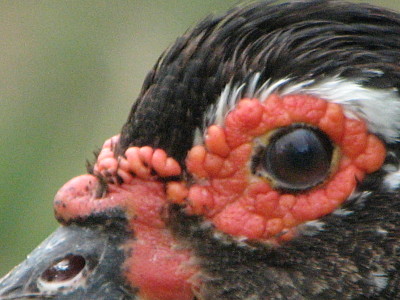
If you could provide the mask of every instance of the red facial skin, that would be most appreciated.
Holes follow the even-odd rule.
[[[119,167],[118,174],[125,175],[123,184],[108,183],[106,195],[97,195],[101,189],[101,183],[95,175],[83,175],[75,178],[66,183],[58,192],[54,202],[56,217],[63,223],[67,224],[75,219],[84,219],[92,214],[101,212],[106,213],[116,208],[124,211],[129,221],[129,228],[135,235],[124,245],[128,257],[124,265],[124,274],[127,281],[131,286],[138,288],[141,299],[164,300],[193,300],[194,279],[191,279],[196,272],[196,268],[190,260],[192,253],[186,249],[177,249],[177,243],[163,221],[162,212],[166,211],[167,204],[164,184],[157,179],[163,176],[179,175],[181,171],[179,164],[168,158],[163,150],[154,151],[149,147],[128,149],[127,159],[120,158],[120,164],[124,164],[140,175],[133,176],[129,173],[123,174],[125,168]],[[117,168],[112,168],[119,163],[113,156],[112,149],[119,137],[114,137],[105,143],[95,168],[95,173],[108,177],[112,181],[112,177],[117,175]],[[139,161],[130,162],[131,154],[137,151]],[[156,176],[149,175],[152,169],[158,171]],[[140,156],[142,152],[146,156]]]
[[[192,184],[182,181],[166,183],[158,179],[165,177],[178,176],[182,174],[181,165],[162,150],[149,147],[129,147],[123,157],[115,157],[113,149],[120,136],[113,137],[105,143],[94,168],[94,175],[84,175],[74,178],[62,187],[57,194],[54,202],[56,216],[62,223],[67,224],[75,219],[84,219],[94,213],[110,211],[117,208],[125,212],[134,236],[125,245],[128,256],[124,266],[126,280],[132,286],[138,288],[141,298],[154,300],[193,299],[195,291],[199,288],[198,268],[194,263],[194,254],[177,242],[164,222],[170,203],[179,203],[190,214],[200,215],[213,223],[216,229],[233,236],[279,244],[294,237],[297,233],[297,226],[307,221],[315,220],[334,211],[348,198],[365,175],[380,169],[386,155],[384,144],[368,131],[364,122],[346,117],[340,105],[305,95],[292,95],[281,97],[273,95],[261,103],[258,99],[242,99],[226,117],[224,126],[211,125],[207,130],[204,146],[195,146],[189,152],[186,159],[186,167],[197,183]],[[325,182],[305,192],[290,194],[275,189],[269,180],[253,174],[250,169],[255,139],[261,138],[273,130],[295,123],[305,123],[324,131],[340,151],[336,166]],[[107,178],[107,192],[100,196],[101,187],[99,177]]]

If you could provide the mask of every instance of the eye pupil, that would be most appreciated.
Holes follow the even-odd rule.
[[[41,279],[47,282],[60,282],[68,280],[73,278],[79,274],[85,266],[86,264],[85,258],[79,255],[74,255],[70,254],[57,261],[51,266],[44,271],[41,276]]]
[[[263,167],[272,178],[281,188],[295,190],[304,190],[312,187],[322,182],[328,176],[331,164],[333,152],[333,147],[328,137],[323,133],[312,128],[295,128],[290,131],[284,130],[276,133],[272,138],[264,154],[261,162]]]

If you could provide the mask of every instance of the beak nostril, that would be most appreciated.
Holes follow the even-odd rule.
[[[78,275],[84,268],[86,264],[85,258],[79,255],[74,255],[70,254],[59,260],[58,260],[52,265],[43,272],[41,276],[41,280],[48,283],[55,282],[61,282],[72,279]]]

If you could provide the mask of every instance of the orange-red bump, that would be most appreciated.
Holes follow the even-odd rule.
[[[164,177],[177,176],[181,174],[181,168],[179,164],[176,160],[172,158],[167,156],[167,154],[164,150],[160,149],[156,149],[153,154],[151,162],[151,165],[160,177]]]
[[[238,104],[237,111],[236,109],[237,114],[235,116],[235,121],[237,125],[244,131],[253,129],[257,127],[261,121],[263,112],[261,103],[256,99],[242,99]]]
[[[342,108],[339,104],[332,103],[328,103],[326,111],[324,116],[319,120],[318,127],[324,132],[331,138],[333,142],[337,144],[341,142],[344,130],[345,117]]]
[[[310,98],[304,95],[288,95],[282,100],[284,110],[288,113],[292,122],[302,122],[306,119],[308,124],[317,125],[320,120],[325,114],[327,106],[327,102],[321,99],[313,98],[310,102]]]
[[[367,141],[367,146],[361,154],[355,159],[356,166],[367,173],[371,173],[380,168],[384,161],[385,157],[381,155],[377,155],[377,153],[383,153],[386,151],[384,146],[381,142],[377,137],[373,135],[369,135]]]
[[[170,182],[168,183],[167,184],[167,199],[171,202],[178,204],[183,204],[187,197],[189,192],[187,188],[184,183],[180,182]]]
[[[345,123],[345,131],[341,142],[342,148],[341,148],[344,154],[351,159],[355,158],[358,155],[365,150],[367,145],[368,133],[366,128],[366,124],[362,121],[359,120],[347,119]]]
[[[206,214],[214,208],[214,201],[212,193],[211,193],[207,187],[204,187],[196,185],[189,189],[188,195],[188,199],[190,206],[190,212],[194,213],[195,214]]]
[[[207,133],[205,140],[205,143],[207,148],[209,152],[217,155],[221,157],[227,157],[231,150],[228,145],[226,139],[224,129],[216,125],[213,125],[208,128]]]
[[[266,134],[264,133],[275,128],[286,126],[292,123],[289,113],[285,110],[283,100],[277,95],[272,95],[266,99],[263,103],[263,109],[264,111],[262,121],[258,135]]]
[[[187,169],[198,177],[203,178],[201,177],[206,177],[208,176],[207,172],[204,167],[203,162],[204,162],[207,151],[204,146],[195,146],[189,151],[187,156],[186,165]]]
[[[204,170],[206,171],[208,176],[217,176],[222,168],[224,163],[224,159],[221,157],[211,153],[207,153],[205,157],[203,167],[204,165]]]
[[[144,156],[140,154],[140,148],[138,147],[130,147],[125,151],[125,155],[126,159],[128,162],[128,169],[125,171],[131,171],[132,173],[140,178],[145,179],[149,179],[151,176],[151,169],[148,164],[143,158]]]
[[[237,108],[229,113],[226,118],[225,123],[225,131],[226,141],[230,149],[236,148],[238,146],[244,143],[251,141],[251,135],[248,135],[249,131],[255,130],[260,124],[262,120],[263,109],[261,103],[256,99],[244,99],[239,102]]]
[[[135,176],[144,179],[149,179],[155,176],[151,171],[155,171],[156,175],[160,177],[167,177],[180,175],[182,171],[178,162],[172,158],[167,156],[166,152],[161,149],[154,149],[148,146],[142,147],[130,147],[125,152],[125,157],[119,157],[118,166],[118,170],[117,172],[120,177],[128,182]],[[102,164],[101,160],[98,164]]]
[[[380,169],[386,155],[384,144],[375,136],[368,132],[365,122],[346,116],[341,106],[315,97],[300,94],[284,96],[272,95],[262,102],[255,99],[243,99],[227,116],[223,127],[212,125],[207,129],[205,146],[196,146],[189,151],[186,160],[188,170],[199,182],[188,187],[186,199],[188,213],[202,215],[213,222],[217,229],[236,236],[244,236],[250,239],[259,239],[273,241],[285,241],[294,237],[297,225],[310,220],[314,220],[332,212],[348,198],[365,175]],[[250,169],[253,152],[253,140],[273,130],[294,123],[305,123],[317,127],[328,135],[339,150],[340,158],[334,171],[324,183],[310,190],[300,193],[292,194],[274,190],[268,181],[253,174]],[[177,202],[182,203],[183,196],[177,196]]]
[[[266,220],[259,215],[253,213],[246,209],[238,202],[234,202],[233,204],[227,205],[225,209],[214,218],[213,221],[217,228],[229,234],[242,236],[246,237],[250,239],[254,239],[258,238],[264,233],[266,224]]]
[[[109,174],[114,174],[118,167],[118,162],[114,155],[113,148],[118,143],[120,136],[116,135],[105,141],[101,150],[97,158],[97,162],[94,167],[94,173],[99,175],[103,175],[104,177],[108,177],[111,175]]]

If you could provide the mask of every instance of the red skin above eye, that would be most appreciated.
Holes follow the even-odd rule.
[[[217,229],[232,235],[256,239],[269,240],[273,242],[290,239],[294,234],[296,226],[307,221],[314,220],[332,212],[347,199],[364,176],[379,169],[383,163],[386,154],[384,145],[378,138],[368,132],[364,121],[346,117],[340,105],[306,95],[290,95],[282,97],[272,95],[262,103],[257,99],[242,99],[234,110],[228,114],[223,127],[211,125],[206,134],[205,146],[196,146],[188,154],[186,164],[189,172],[199,179],[201,183],[190,186],[187,192],[188,213],[203,215],[214,223]],[[268,181],[251,173],[250,168],[254,139],[264,135],[272,130],[294,123],[306,123],[321,129],[340,149],[340,160],[336,169],[323,184],[303,193],[291,194],[275,191]],[[180,199],[174,202],[184,202]]]

